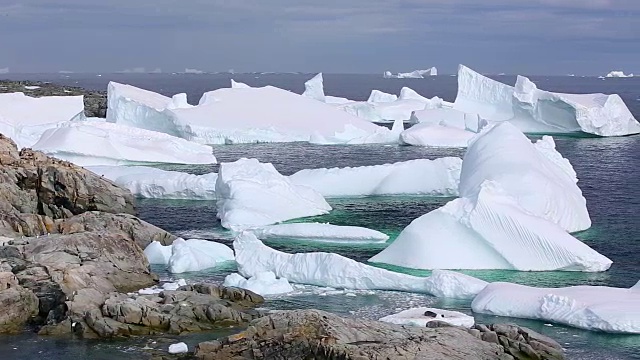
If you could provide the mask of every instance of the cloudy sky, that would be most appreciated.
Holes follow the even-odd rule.
[[[460,62],[486,73],[563,74],[602,74],[615,69],[640,73],[640,0],[287,0],[0,0],[0,68],[10,67],[11,72],[56,72],[62,70],[94,72],[106,72],[138,67],[178,71],[187,67],[210,71],[288,71],[358,73],[377,73],[385,70],[406,71],[437,66],[441,72],[453,73]]]

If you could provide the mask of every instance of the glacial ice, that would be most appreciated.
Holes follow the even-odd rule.
[[[272,249],[266,246],[250,232],[243,232],[235,238],[233,245],[236,255],[236,261],[239,273],[245,277],[250,277],[266,271],[271,271],[278,277],[285,278],[294,283],[345,289],[378,290],[391,290],[431,294],[444,294],[453,298],[468,299],[476,294],[470,294],[471,289],[481,290],[477,285],[480,280],[464,275],[450,272],[451,276],[445,276],[434,278],[430,277],[424,278],[398,273],[364,264],[337,254],[320,252],[289,254]]]
[[[400,325],[404,325],[422,327],[426,327],[429,322],[434,321],[441,321],[455,326],[459,326],[469,328],[473,327],[475,323],[474,317],[455,311],[424,307],[420,307],[418,308],[413,308],[380,318],[379,321]],[[435,314],[435,317],[425,315],[426,312],[430,312]]]
[[[196,175],[175,171],[167,171],[151,167],[139,166],[90,166],[85,169],[87,169],[112,181],[118,185],[131,191],[134,196],[142,198],[179,199],[192,200],[215,200],[215,184],[218,176],[215,172],[201,175]]]
[[[225,228],[235,230],[272,224],[292,219],[325,214],[332,209],[320,193],[308,187],[295,184],[277,171],[271,163],[261,163],[255,159],[246,159],[242,158],[234,163],[221,163],[215,188],[217,199],[218,217]]]
[[[537,319],[584,329],[615,333],[629,333],[640,334],[640,289],[633,287],[629,289],[599,286],[576,286],[560,288],[538,288],[508,283],[492,283],[477,295],[472,304],[473,312],[520,318]]]
[[[625,78],[634,77],[634,74],[626,74],[622,71],[611,71],[604,77],[609,78]]]
[[[483,76],[460,64],[458,75],[458,93],[453,108],[468,113],[475,113],[490,123],[509,121],[525,133],[566,133],[581,132],[603,136],[619,136],[640,133],[640,125],[634,117],[619,95],[591,94],[570,94],[556,93],[540,90],[526,77],[518,76],[515,87],[509,86]]]
[[[322,73],[319,73],[305,83],[305,90],[302,95],[322,102],[326,102],[323,84],[323,78]]]
[[[262,296],[284,294],[295,291],[286,278],[276,278],[276,275],[270,271],[265,271],[257,274],[247,279],[237,273],[233,273],[227,276],[224,281],[223,286],[230,287],[236,287],[249,290]]]
[[[369,103],[382,103],[393,102],[397,100],[398,100],[398,96],[394,94],[391,94],[383,92],[379,90],[372,90],[370,95],[367,101]]]
[[[415,70],[411,72],[394,74],[389,71],[385,71],[383,75],[384,78],[422,78],[432,76],[437,76],[437,67],[433,67],[425,70]]]
[[[458,147],[462,148],[467,147],[468,143],[476,134],[470,131],[448,126],[436,124],[421,123],[415,125],[404,131],[400,134],[400,142],[407,145],[437,147]]]
[[[159,241],[152,241],[144,250],[144,254],[145,254],[150,264],[158,264],[167,265],[172,254],[172,245],[166,246],[162,245]]]
[[[60,159],[69,161],[81,166],[110,165],[120,165],[150,163],[209,164],[217,163],[210,146],[202,145],[162,133],[107,122],[100,120],[88,120],[67,123],[45,131],[39,141],[32,146],[34,150],[38,150]]]
[[[237,82],[232,79],[231,80],[231,88],[251,88],[250,86],[246,84],[241,82]]]
[[[28,96],[20,92],[14,93],[0,93],[0,132],[14,141],[21,148],[33,146],[47,129],[55,128],[74,119],[80,120],[84,119],[84,111],[83,96],[50,96],[37,98]]]
[[[527,271],[563,270],[568,271],[605,271],[612,262],[566,232],[587,228],[590,223],[584,199],[576,185],[575,173],[569,163],[555,151],[551,138],[546,138],[534,145],[510,123],[503,123],[486,129],[472,141],[463,160],[459,190],[461,197],[415,220],[403,230],[396,240],[384,250],[369,261],[417,269],[505,269]]]
[[[180,239],[175,239],[171,246],[172,254],[168,262],[169,271],[172,273],[194,272],[216,267],[221,263],[234,260],[234,254],[232,250],[225,245],[211,241],[195,239],[186,240]]]
[[[421,159],[382,165],[357,167],[306,169],[289,176],[289,180],[295,184],[309,187],[317,191],[326,197],[339,197],[389,195],[419,195],[442,196],[456,196],[462,163],[461,159],[453,157],[446,157],[433,160]]]
[[[352,243],[385,243],[389,238],[389,236],[378,231],[362,227],[348,226],[341,226],[329,224],[317,223],[292,223],[288,224],[279,224],[247,229],[260,239],[281,238],[292,238],[309,240],[327,242]]]
[[[183,342],[179,342],[181,343],[171,344],[169,347],[168,352],[171,354],[176,354],[187,353],[188,351],[188,346]]]

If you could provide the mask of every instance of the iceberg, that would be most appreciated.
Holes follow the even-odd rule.
[[[224,281],[223,286],[228,287],[236,287],[249,290],[255,293],[263,296],[284,294],[289,293],[294,291],[293,287],[290,284],[286,278],[276,278],[276,276],[273,272],[267,271],[268,272],[263,272],[247,279],[236,273],[233,273],[227,276]]]
[[[83,96],[50,96],[37,98],[28,96],[20,92],[15,93],[0,93],[0,132],[15,141],[19,148],[32,147],[47,129],[55,128],[72,120],[84,120],[84,109]]]
[[[271,163],[261,163],[255,159],[243,159],[234,162],[221,164],[216,183],[215,190],[217,197],[218,217],[221,221],[223,227],[234,230],[239,230],[251,227],[269,225],[292,219],[325,214],[329,212],[331,208],[322,195],[309,187],[294,184],[286,177],[280,174]]]
[[[398,96],[394,94],[390,94],[377,90],[373,89],[375,90],[372,90],[370,95],[367,101],[369,103],[382,103],[393,102],[397,100],[398,100]]]
[[[636,286],[629,289],[599,286],[576,286],[560,288],[538,288],[508,283],[492,283],[477,295],[472,304],[473,312],[502,316],[531,319],[537,319],[559,324],[571,326],[583,329],[615,333],[629,333],[640,334],[640,290]]]
[[[622,71],[611,71],[604,77],[609,78],[625,78],[634,77],[634,74],[626,74]]]
[[[67,123],[45,131],[39,141],[32,146],[34,150],[38,150],[60,159],[72,162],[80,166],[113,165],[125,165],[147,163],[209,164],[217,163],[211,146],[202,145],[162,133],[107,122],[100,120],[88,120]]]
[[[389,238],[389,236],[378,231],[366,228],[351,226],[341,226],[329,224],[315,223],[293,223],[289,224],[282,224],[246,229],[260,239],[281,238],[292,238],[309,240],[327,242],[352,243],[385,243]]]
[[[322,102],[326,102],[326,100],[323,85],[323,78],[322,73],[319,73],[305,83],[305,90],[302,95]]]
[[[158,264],[167,265],[172,254],[172,245],[166,246],[162,245],[159,241],[153,241],[144,249],[144,253],[148,260],[149,264]]]
[[[187,353],[188,351],[188,346],[184,342],[180,342],[180,343],[171,344],[168,349],[169,354],[178,354]]]
[[[565,133],[582,132],[602,136],[619,136],[640,133],[640,125],[634,117],[619,95],[591,94],[570,94],[556,93],[540,90],[526,77],[518,76],[515,87],[510,86],[488,78],[460,64],[458,75],[458,93],[452,108],[467,113],[474,113],[491,123],[508,121],[515,125],[522,131],[528,133]]]
[[[196,175],[174,171],[167,171],[151,167],[139,166],[90,166],[85,169],[87,169],[112,181],[118,185],[127,189],[136,197],[143,198],[177,199],[194,200],[216,200],[215,185],[218,176],[215,172],[202,175]]]
[[[584,199],[576,184],[575,173],[570,165],[555,149],[549,136],[534,145],[510,123],[503,123],[486,129],[473,140],[463,160],[459,189],[461,197],[415,220],[405,228],[393,243],[368,261],[418,269],[503,269],[527,271],[606,271],[612,262],[566,232],[586,228],[590,223]]]
[[[469,131],[475,133],[479,132],[487,123],[477,115],[479,114],[467,113],[455,109],[447,104],[443,101],[441,106],[437,106],[413,112],[409,121],[411,124],[424,124],[437,125]]]
[[[175,273],[194,272],[216,267],[221,263],[234,260],[234,253],[228,246],[211,241],[195,239],[186,240],[180,239],[175,239],[171,246],[172,254],[167,264],[171,273]]]
[[[429,322],[436,321],[444,322],[454,326],[459,326],[469,328],[473,327],[475,323],[474,317],[459,312],[425,307],[420,307],[402,311],[396,314],[389,315],[379,319],[379,321],[400,325],[416,326],[421,327],[426,327]]]
[[[391,195],[419,195],[442,196],[458,196],[457,190],[462,163],[461,159],[453,157],[446,157],[433,160],[421,159],[382,165],[357,167],[306,169],[289,176],[289,180],[294,184],[308,187],[317,191],[325,197],[341,197]]]
[[[250,86],[246,84],[241,82],[237,82],[232,79],[231,80],[231,88],[251,88]]]
[[[188,285],[184,279],[179,279],[175,282],[166,282],[161,286],[157,286],[141,289],[137,292],[142,295],[150,295],[159,294],[165,291],[175,291],[182,287]]]
[[[422,78],[432,76],[437,76],[437,67],[433,67],[425,70],[415,70],[411,72],[394,74],[389,71],[385,71],[383,75],[384,78]]]
[[[451,276],[446,276],[433,279],[419,277],[398,273],[364,264],[337,254],[320,252],[289,254],[272,249],[266,246],[250,232],[243,232],[235,238],[233,245],[236,255],[236,261],[239,273],[245,277],[251,277],[267,271],[273,272],[277,277],[285,278],[294,283],[336,288],[343,289],[366,290],[391,290],[431,294],[446,294],[453,298],[467,299],[476,294],[469,294],[470,289],[482,290],[476,285],[479,280],[462,274],[451,273]],[[436,280],[445,280],[444,284]]]
[[[400,143],[408,145],[434,147],[457,147],[462,148],[467,147],[468,143],[476,134],[467,130],[436,124],[421,123],[411,127],[400,134]]]

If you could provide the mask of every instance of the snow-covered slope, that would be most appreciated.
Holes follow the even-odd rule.
[[[491,283],[473,299],[472,308],[474,312],[494,315],[541,320],[567,325],[583,329],[617,333],[631,333],[640,334],[640,290],[636,286],[629,289],[598,286],[577,286],[561,288],[538,288],[508,283]]]
[[[279,224],[247,229],[260,239],[281,238],[291,238],[325,242],[352,243],[385,243],[389,238],[389,236],[378,231],[366,228],[351,226],[341,226],[329,224],[315,223],[292,223],[290,224]]]
[[[503,123],[484,130],[471,144],[463,161],[460,185],[460,198],[413,221],[389,247],[370,259],[371,261],[418,269],[507,269],[527,271],[563,270],[570,271],[605,271],[612,262],[566,232],[587,228],[590,223],[584,199],[576,185],[575,173],[568,162],[555,151],[551,138],[547,138],[534,145],[510,123]]]
[[[34,98],[19,92],[17,93],[0,93],[0,132],[15,141],[19,148],[33,146],[47,129],[54,128],[73,119],[84,120],[84,111],[83,96],[54,96]]]
[[[151,167],[139,166],[89,166],[87,169],[112,181],[120,186],[130,190],[135,197],[148,198],[177,199],[202,200],[215,200],[215,185],[217,178],[217,173],[210,173],[202,175],[196,175],[174,171],[167,171]]]
[[[217,162],[210,146],[202,145],[162,133],[107,122],[100,120],[89,120],[67,123],[56,128],[46,130],[38,142],[33,145],[33,149],[41,151],[54,157],[69,161],[81,166],[100,165],[121,165],[147,163],[211,164]]]
[[[433,160],[421,159],[382,165],[357,167],[335,168],[306,169],[289,176],[292,183],[309,187],[314,189],[326,197],[370,196],[375,195],[413,195],[456,196],[462,162],[459,158],[447,157]]]
[[[364,264],[336,254],[319,252],[309,253],[289,254],[271,249],[258,240],[252,233],[244,232],[235,239],[233,245],[240,274],[246,277],[250,277],[266,271],[271,271],[278,277],[285,278],[294,283],[349,289],[394,290],[430,294],[455,298],[467,299],[471,298],[486,286],[485,282],[465,275],[450,272],[443,276],[434,276],[425,278],[402,274]]]
[[[288,178],[282,175],[269,163],[261,163],[255,159],[241,159],[232,163],[221,163],[215,188],[217,196],[218,217],[225,228],[236,230],[272,224],[292,219],[328,213],[331,208],[322,195],[310,188],[292,183]]]

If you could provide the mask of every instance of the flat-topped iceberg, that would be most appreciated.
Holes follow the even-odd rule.
[[[278,277],[285,278],[294,283],[346,289],[375,290],[392,290],[431,294],[445,294],[450,297],[468,299],[482,289],[477,285],[480,280],[461,274],[451,273],[451,277],[424,278],[398,273],[364,264],[337,254],[320,252],[308,253],[289,254],[272,249],[266,246],[251,233],[243,232],[233,242],[239,273],[246,277],[255,276],[266,271],[272,272]],[[445,280],[444,284],[437,280]],[[471,294],[472,289],[477,292]]]
[[[152,167],[138,166],[89,166],[87,169],[112,181],[118,185],[131,191],[134,196],[142,198],[179,199],[192,200],[215,200],[215,184],[218,176],[215,172],[202,175],[196,175],[175,171],[167,171]]]
[[[418,308],[413,308],[380,318],[379,321],[400,325],[424,327],[430,322],[435,321],[445,322],[454,326],[460,326],[468,328],[472,328],[475,323],[474,317],[455,311],[424,307],[420,307]]]
[[[389,195],[419,195],[442,196],[456,196],[462,163],[461,159],[453,157],[446,157],[433,160],[421,159],[382,165],[356,167],[336,168],[304,169],[288,177],[292,183],[312,188],[326,197],[339,197]]]
[[[492,283],[477,295],[472,303],[473,312],[502,316],[531,319],[537,319],[584,329],[616,333],[631,333],[640,334],[640,289],[636,286],[629,289],[599,286],[578,286],[559,288],[538,288],[508,283]]]
[[[458,75],[458,93],[453,108],[468,113],[474,113],[490,122],[499,122],[508,121],[515,125],[522,131],[528,133],[565,133],[582,132],[602,136],[617,136],[640,133],[640,126],[619,95],[591,94],[570,94],[556,93],[540,90],[526,77],[518,76],[515,88],[486,77],[460,64]]]
[[[273,272],[267,271],[258,274],[247,279],[237,273],[233,273],[227,276],[224,281],[223,286],[230,287],[236,287],[249,290],[255,293],[263,296],[284,294],[295,291],[286,278],[276,278],[276,276]]]
[[[164,246],[155,241],[151,243],[145,248],[144,252],[151,264],[161,264],[168,265],[169,272],[174,273],[194,272],[216,267],[225,262],[234,260],[234,252],[226,245],[206,240],[195,239],[185,240],[180,238],[173,241],[172,245]]]
[[[33,146],[47,129],[54,128],[73,119],[84,120],[84,111],[83,96],[50,96],[37,98],[28,96],[20,92],[16,93],[0,93],[0,132],[15,141],[19,148]]]
[[[265,226],[257,228],[253,228],[246,230],[252,232],[258,239],[283,238],[291,238],[325,242],[352,243],[385,243],[389,238],[389,236],[378,231],[362,227],[348,226],[341,226],[329,224],[317,223],[291,223]]]
[[[218,217],[225,228],[236,230],[273,224],[292,219],[325,214],[332,209],[320,193],[308,187],[295,184],[277,171],[271,163],[261,163],[255,159],[242,159],[234,162],[221,164],[219,171],[215,189],[217,197]]]
[[[545,138],[534,145],[510,123],[503,123],[484,130],[470,145],[463,161],[459,188],[461,197],[413,221],[389,247],[370,259],[370,261],[420,269],[504,269],[528,271],[564,270],[569,271],[605,271],[612,262],[566,232],[587,228],[590,224],[584,198],[576,184],[576,175],[568,161],[556,152],[551,138]]]
[[[634,74],[626,74],[622,71],[611,71],[604,77],[609,78],[625,78],[634,77]]]
[[[34,150],[38,150],[60,159],[69,161],[81,166],[102,165],[122,165],[148,163],[209,164],[217,163],[211,146],[202,145],[162,133],[98,120],[90,120],[67,123],[59,127],[46,130],[38,142],[32,146]]]

